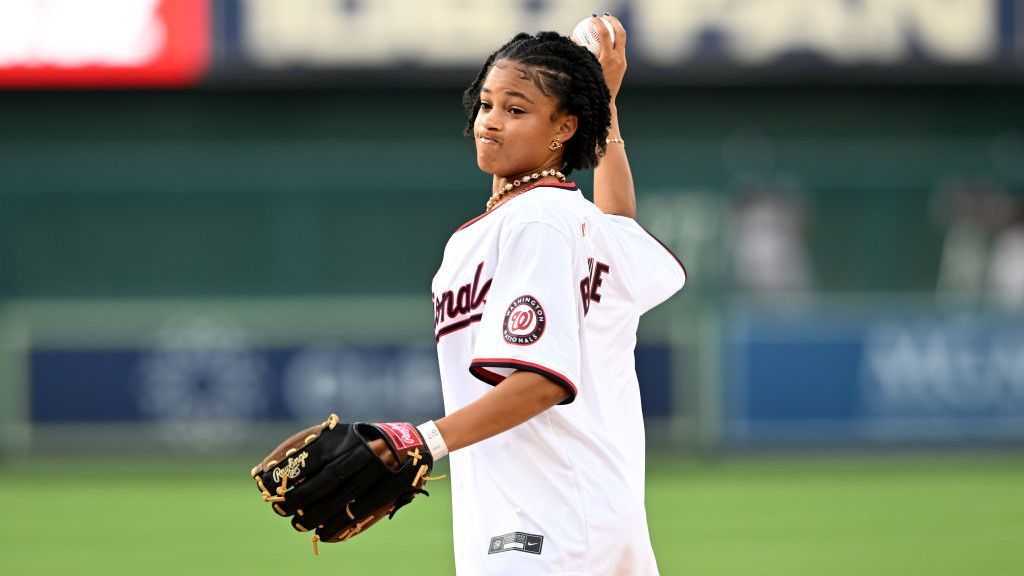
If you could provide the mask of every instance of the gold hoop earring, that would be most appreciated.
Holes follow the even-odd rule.
[[[558,140],[554,140],[549,144],[548,148],[553,151],[558,149],[562,147],[562,145]]]

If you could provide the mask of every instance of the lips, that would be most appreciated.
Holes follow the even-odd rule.
[[[500,141],[491,137],[483,135],[479,135],[477,138],[477,142],[480,144],[501,144]]]

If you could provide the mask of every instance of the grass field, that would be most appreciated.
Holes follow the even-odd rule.
[[[1024,457],[889,456],[884,457],[739,459],[704,464],[661,457],[652,459],[648,492],[648,507],[655,548],[663,575],[726,576],[884,576],[1019,576],[1024,574]],[[440,576],[452,574],[449,493],[445,481],[432,484],[432,498],[418,500],[392,521],[346,544],[323,545],[320,558],[313,557],[308,536],[296,533],[262,504],[248,475],[249,462],[200,463],[172,468],[163,462],[49,460],[5,463],[0,469],[0,547],[5,575],[167,574],[280,575],[312,574]]]

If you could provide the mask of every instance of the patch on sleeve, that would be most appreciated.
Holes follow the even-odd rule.
[[[543,308],[537,299],[529,295],[523,295],[513,300],[506,311],[503,326],[503,337],[505,341],[512,344],[524,346],[533,344],[539,340],[543,334],[546,322],[546,316]]]

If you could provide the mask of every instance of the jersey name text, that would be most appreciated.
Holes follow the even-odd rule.
[[[600,289],[603,283],[603,276],[610,273],[610,268],[607,264],[597,261],[593,258],[588,258],[588,267],[591,273],[580,282],[580,292],[585,314],[589,313],[590,302],[595,302],[600,303],[601,299]]]
[[[478,308],[486,302],[486,297],[492,282],[490,278],[481,285],[480,280],[484,265],[482,261],[477,267],[472,282],[460,286],[457,291],[449,290],[443,292],[440,296],[432,295],[434,300],[434,325],[435,329],[447,320],[455,319],[469,313]]]

